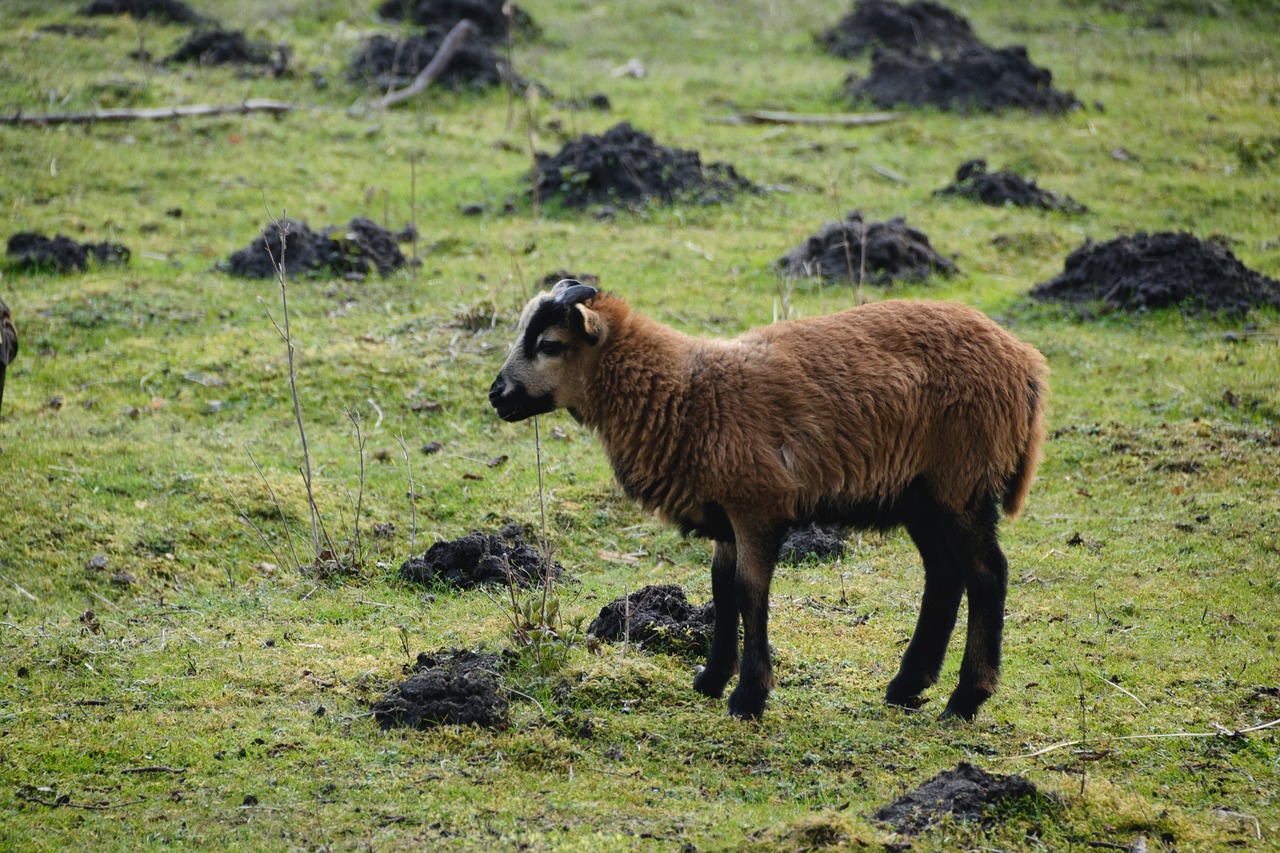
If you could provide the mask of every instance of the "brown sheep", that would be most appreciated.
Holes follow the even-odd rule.
[[[999,507],[1012,518],[1022,508],[1040,457],[1049,371],[1042,355],[972,308],[950,303],[894,301],[869,304],[828,316],[777,323],[726,341],[693,338],[634,313],[622,298],[564,280],[524,308],[516,341],[488,396],[502,419],[514,422],[562,407],[596,432],[625,491],[667,521],[715,542],[711,573],[716,622],[706,665],[693,681],[696,691],[719,698],[738,664],[738,623],[742,617],[743,641],[739,681],[727,704],[732,715],[754,719],[762,713],[773,681],[767,635],[768,593],[781,539],[792,526],[816,521],[879,529],[905,526],[924,559],[925,586],[916,630],[885,696],[889,704],[916,708],[939,674],[963,592],[969,600],[968,634],[958,682],[942,716],[970,719],[997,687],[1008,567],[996,538]]]
[[[14,360],[18,351],[18,344],[17,331],[7,304],[0,299],[0,406],[2,406],[5,377],[8,365]]]

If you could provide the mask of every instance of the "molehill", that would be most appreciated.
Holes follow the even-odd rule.
[[[792,277],[820,276],[829,280],[855,282],[861,275],[865,284],[888,285],[896,281],[923,281],[936,273],[948,275],[956,271],[954,263],[936,252],[923,232],[906,225],[904,217],[895,217],[885,222],[866,223],[861,211],[852,211],[842,222],[826,222],[819,231],[777,261],[782,275]]]
[[[1086,242],[1067,256],[1063,272],[1051,280],[1037,284],[1029,293],[1034,299],[1080,306],[1100,304],[1103,311],[1134,311],[1176,306],[1193,315],[1217,314],[1230,317],[1243,317],[1253,308],[1265,306],[1280,307],[1280,282],[1246,267],[1233,253],[1222,236],[1202,240],[1186,232],[1137,233],[1101,243]]]

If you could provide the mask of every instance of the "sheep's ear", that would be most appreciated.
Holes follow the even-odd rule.
[[[568,317],[570,329],[578,337],[593,346],[600,341],[603,329],[603,322],[598,313],[581,304],[571,306]]]

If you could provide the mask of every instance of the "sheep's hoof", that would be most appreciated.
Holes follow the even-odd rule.
[[[992,690],[977,688],[966,689],[960,685],[951,696],[946,707],[940,716],[939,720],[957,719],[968,722],[974,720],[980,706],[993,694]]]
[[[693,683],[693,687],[696,692],[707,697],[717,699],[722,696],[728,679],[715,678],[708,670],[704,669],[695,676]]]
[[[886,691],[885,701],[887,705],[904,709],[910,711],[919,711],[928,700],[918,691],[911,691],[903,689],[898,689],[891,683]]]
[[[971,711],[966,712],[949,706],[938,716],[938,721],[943,722],[954,720],[964,722],[972,722],[976,716],[976,708]]]
[[[751,720],[759,719],[763,714],[767,698],[767,693],[749,690],[745,690],[740,686],[732,692],[728,701],[728,709],[731,716],[742,719]]]
[[[886,704],[890,707],[897,708],[910,713],[919,712],[928,701],[928,699],[918,695],[908,697],[901,699],[886,699]]]

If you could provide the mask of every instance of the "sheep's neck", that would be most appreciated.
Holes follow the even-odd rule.
[[[695,346],[695,340],[650,321],[641,320],[615,337],[601,357],[597,373],[597,399],[584,419],[597,431],[623,487],[652,509],[665,509],[669,500],[657,498],[659,481],[665,481],[671,466],[675,465],[683,436],[683,405],[688,391],[688,369]]]

